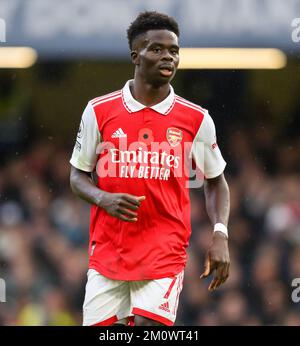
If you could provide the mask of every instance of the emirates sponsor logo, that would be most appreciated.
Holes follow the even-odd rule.
[[[185,186],[191,188],[197,188],[202,186],[204,180],[202,170],[204,166],[204,143],[200,142],[196,143],[186,142],[181,145],[171,146],[168,141],[158,142],[154,141],[148,144],[147,140],[152,138],[153,134],[147,129],[143,129],[139,134],[139,141],[128,143],[126,138],[120,137],[117,146],[114,142],[106,141],[100,142],[95,153],[99,155],[96,167],[97,176],[101,178],[110,177],[125,178],[152,179],[165,181],[171,178],[186,178]],[[170,140],[174,145],[183,139],[179,129],[175,134],[171,130],[170,135],[173,136]],[[192,160],[194,156],[191,151],[193,147],[197,157],[196,165]]]
[[[169,154],[165,150],[160,153],[155,151],[149,151],[145,150],[144,151],[142,147],[138,147],[137,150],[129,150],[131,151],[125,150],[124,151],[114,148],[110,149],[111,159],[112,163],[128,163],[153,164],[165,166],[171,168],[173,167],[178,168],[180,163],[181,156]]]
[[[175,147],[181,143],[183,136],[183,135],[182,131],[174,127],[171,127],[167,129],[167,131],[166,136],[169,144],[173,147]]]

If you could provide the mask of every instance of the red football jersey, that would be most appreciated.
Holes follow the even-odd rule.
[[[127,193],[137,196],[146,196],[138,211],[138,221],[134,223],[125,222],[109,215],[105,210],[95,205],[91,206],[89,266],[108,278],[120,280],[137,280],[154,279],[172,276],[182,271],[187,261],[186,251],[191,233],[190,216],[189,182],[192,158],[206,178],[212,178],[222,174],[226,164],[216,143],[215,127],[208,111],[174,94],[172,86],[168,97],[158,104],[151,107],[146,107],[134,99],[130,91],[130,80],[122,90],[97,98],[89,102],[84,112],[70,163],[78,169],[89,172],[97,171],[98,177],[98,185],[102,190],[114,193]],[[191,185],[198,188],[202,179],[198,177]]]

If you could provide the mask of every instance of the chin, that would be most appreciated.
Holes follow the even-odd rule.
[[[159,87],[163,85],[167,84],[171,82],[174,76],[173,74],[171,77],[164,77],[160,76],[154,80],[153,80],[151,84],[156,87]]]

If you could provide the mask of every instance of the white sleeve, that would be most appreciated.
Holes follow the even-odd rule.
[[[224,170],[226,165],[216,141],[216,132],[214,123],[211,117],[208,112],[205,112],[203,120],[194,139],[192,146],[192,152],[193,158],[199,169],[203,172],[204,176],[208,179],[216,177],[220,175]]]
[[[101,136],[99,131],[95,113],[91,104],[89,102],[83,113],[80,125],[72,155],[70,162],[73,166],[81,170],[88,172],[92,172],[95,167],[97,159],[96,149],[101,140]]]

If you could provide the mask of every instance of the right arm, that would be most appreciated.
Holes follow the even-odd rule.
[[[112,216],[119,218],[121,220],[129,222],[137,222],[137,211],[141,202],[145,199],[144,195],[139,197],[128,194],[122,193],[110,193],[97,188],[93,181],[90,173],[82,171],[72,166],[71,165],[70,181],[70,185],[73,192],[77,196],[91,204],[95,204],[104,209]]]
[[[95,184],[92,178],[91,173],[83,171],[71,165],[70,176],[70,184],[72,192],[80,198],[91,204],[99,205],[101,193],[105,191],[100,190]]]
[[[83,113],[81,122],[71,160],[70,185],[74,194],[91,204],[94,204],[106,210],[107,213],[124,221],[134,222],[137,221],[137,215],[136,210],[140,207],[140,203],[145,199],[144,195],[139,197],[123,193],[109,193],[98,188],[94,182],[91,175],[95,168],[97,160],[97,147],[101,140],[101,136],[99,131],[95,113],[91,104],[88,104]]]

